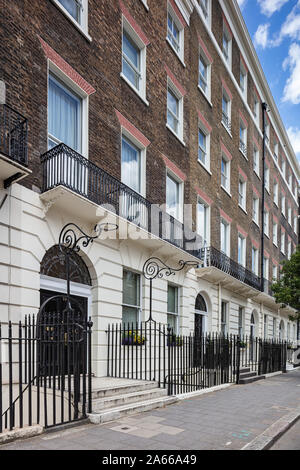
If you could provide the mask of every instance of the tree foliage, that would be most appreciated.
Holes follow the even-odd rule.
[[[278,304],[288,305],[295,309],[297,312],[295,316],[291,317],[291,319],[296,320],[300,320],[300,246],[298,246],[296,252],[292,255],[290,260],[282,262],[282,268],[281,273],[280,280],[272,285],[272,288],[275,299]]]

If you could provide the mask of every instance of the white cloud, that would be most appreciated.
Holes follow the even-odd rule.
[[[268,17],[272,16],[275,12],[280,10],[289,0],[257,0],[259,5],[260,5],[261,12]]]
[[[269,47],[269,33],[270,23],[265,23],[267,24],[263,24],[259,25],[257,30],[254,36],[254,42],[255,46],[264,48]]]
[[[289,37],[294,40],[300,40],[300,0],[299,0],[291,12],[287,17],[281,28],[280,35],[281,40],[285,37]]]
[[[282,100],[284,102],[289,102],[293,104],[300,104],[300,47],[297,43],[292,43],[289,50],[289,55],[285,60],[283,64],[284,70],[289,69],[290,73],[290,76],[287,81],[284,90]]]
[[[242,10],[245,5],[247,0],[237,0],[240,8]]]
[[[298,157],[299,160],[300,154],[300,128],[296,127],[289,127],[287,130],[288,135],[294,150]]]

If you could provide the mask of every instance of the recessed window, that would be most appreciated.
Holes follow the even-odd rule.
[[[291,226],[292,226],[292,209],[289,205],[288,210],[288,221]]]
[[[278,267],[277,265],[273,265],[272,271],[272,275],[273,281],[277,281],[278,279]]]
[[[282,253],[285,254],[285,232],[282,232],[281,235],[281,246],[280,248]]]
[[[220,247],[222,252],[229,257],[230,255],[230,224],[225,221],[226,220],[221,219],[220,236]]]
[[[177,180],[171,175],[167,173],[166,188],[166,209],[167,213],[173,217],[178,220],[182,220],[182,183]]]
[[[246,100],[247,98],[247,81],[248,83],[247,76],[247,71],[244,65],[241,60],[240,67],[240,88],[245,98]]]
[[[168,89],[168,96],[167,100],[168,112],[168,118],[167,120],[168,124],[177,135],[179,131],[179,100],[173,91],[169,88]]]
[[[205,133],[205,129],[199,128],[198,133],[198,146],[199,144],[198,153],[198,158],[201,163],[209,170],[210,168],[210,134],[206,132]]]
[[[265,280],[269,280],[269,258],[265,256],[264,257],[264,267],[263,276]]]
[[[267,339],[268,337],[268,316],[266,315],[264,315],[264,338]]]
[[[259,253],[257,248],[253,247],[252,248],[252,272],[256,275],[258,276],[258,259]]]
[[[290,259],[292,254],[292,245],[291,241],[288,241],[288,259]]]
[[[168,293],[167,314],[167,319],[168,327],[170,327],[171,328],[173,333],[176,334],[178,333],[178,315],[179,311],[178,306],[178,287],[168,284]]]
[[[221,333],[222,335],[226,335],[228,332],[228,306],[229,306],[228,302],[222,301],[221,306]]]
[[[238,328],[238,332],[240,339],[243,336],[244,332],[244,309],[243,307],[239,307],[239,313]]]
[[[278,157],[279,147],[277,140],[275,140],[274,143],[274,158],[277,162],[278,161]]]
[[[126,137],[122,135],[122,147],[121,170],[121,178],[122,182],[138,193],[141,193],[142,189],[142,177],[141,170],[142,166],[141,155],[141,150],[135,145]]]
[[[60,143],[64,143],[81,154],[82,148],[82,98],[80,97],[61,81],[50,73],[49,75],[48,98],[48,148],[51,149]]]
[[[254,94],[253,103],[253,112],[255,120],[257,125],[259,125],[259,101],[257,96],[255,92]]]
[[[246,158],[247,156],[247,128],[242,120],[240,120],[239,141],[239,149]]]
[[[197,206],[197,230],[198,234],[202,237],[203,245],[208,246],[210,245],[210,206],[209,206],[201,200],[199,198]]]
[[[298,229],[298,218],[296,215],[294,218],[294,231],[297,235]]]
[[[209,101],[211,97],[211,66],[210,62],[207,58],[202,50],[201,50],[200,54],[199,63],[199,86],[200,88],[208,99]]]
[[[241,266],[245,267],[246,265],[246,240],[240,233],[238,236],[238,262]]]
[[[230,192],[230,162],[226,157],[225,155],[222,155],[221,164],[221,186],[228,192]]]
[[[247,184],[245,180],[240,176],[239,180],[238,189],[239,195],[238,193],[239,205],[245,212],[246,210],[246,188]]]
[[[277,181],[274,182],[273,191],[273,200],[274,202],[277,206],[278,207],[279,194],[278,193],[278,185]]]
[[[223,87],[222,102],[222,122],[228,132],[231,133],[231,100],[224,88]]]
[[[125,30],[123,33],[123,73],[133,86],[138,90],[140,90],[141,72],[141,67],[140,50],[139,48],[130,37]]]
[[[81,16],[83,9],[82,1],[80,0],[58,0],[62,5],[75,20],[80,24],[81,22]]]
[[[270,141],[270,125],[268,121],[266,121],[265,128],[265,134],[266,144],[269,145]]]
[[[284,179],[285,178],[286,168],[286,163],[284,157],[282,156],[281,164],[281,168]]]
[[[229,66],[231,66],[232,46],[232,39],[231,34],[224,20],[223,22],[223,29],[222,48],[223,54],[225,59]]]
[[[273,224],[273,244],[276,246],[278,246],[278,226],[277,222],[274,221]]]
[[[259,224],[259,199],[255,194],[253,197],[253,213],[252,218],[253,216],[253,220],[258,226]]]
[[[264,212],[264,233],[268,238],[270,235],[270,230],[269,217],[269,213],[266,209]]]
[[[265,166],[265,182],[264,180],[265,185],[265,189],[269,192],[270,192],[270,170],[268,166],[266,164]]]
[[[259,151],[255,143],[253,146],[253,168],[256,174],[259,176],[260,172],[260,168],[259,167],[260,163],[259,158]]]
[[[128,270],[123,270],[123,290],[122,313],[122,323],[133,325],[135,328],[138,321],[139,322],[140,313],[141,307],[141,282],[140,275],[135,273]]]
[[[182,24],[179,20],[173,9],[169,3],[168,8],[167,31],[167,40],[176,53],[183,62],[184,59],[184,28]]]
[[[285,217],[286,215],[286,199],[284,195],[282,195],[281,200],[281,211],[283,216]]]
[[[207,0],[198,0],[199,5],[201,9],[205,19],[207,19],[209,14],[209,1]]]

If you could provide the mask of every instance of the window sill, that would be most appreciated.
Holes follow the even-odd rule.
[[[274,242],[273,241],[273,245],[278,249],[278,244]]]
[[[138,91],[131,83],[121,71],[120,76],[126,83],[136,94],[143,102],[145,105],[149,107],[150,104],[149,103]]]
[[[239,208],[247,215],[248,215],[247,210],[244,208],[239,204],[238,203]]]
[[[183,60],[174,47],[170,41],[168,37],[166,37],[166,41],[179,60],[181,64],[182,64],[185,69],[186,67],[186,66]]]
[[[258,223],[256,220],[252,219],[252,222],[255,223],[256,226],[260,229],[259,221]]]
[[[223,122],[222,120],[221,123],[224,128],[228,134],[231,138],[232,139],[233,138],[232,135],[226,126]]]
[[[200,164],[202,168],[206,170],[207,173],[211,176],[212,176],[212,174],[209,168],[202,163],[201,160],[198,159],[199,166]]]
[[[261,179],[260,174],[255,170],[253,170],[255,174],[259,179],[260,181]]]
[[[198,88],[202,95],[203,95],[210,106],[212,109],[213,107],[213,105],[208,97],[202,89],[198,83]]]
[[[264,236],[270,240],[270,235],[269,235],[265,233],[264,232]]]
[[[168,124],[167,122],[166,127],[177,139],[185,148],[186,146],[185,142],[175,133],[175,132]]]
[[[74,19],[62,5],[58,0],[52,0],[52,2],[64,15],[75,27],[85,38],[87,41],[92,42],[92,38],[91,37],[83,27]]]
[[[141,0],[142,3],[146,10],[149,11],[149,7],[146,2],[145,0]]]
[[[232,198],[232,196],[230,192],[223,186],[221,185],[222,190],[226,192],[227,195],[231,198]]]
[[[248,162],[249,160],[247,156],[247,154],[245,154],[239,147],[239,151]]]
[[[274,204],[277,208],[278,209],[279,208],[278,203],[277,204],[274,200],[273,202]]]

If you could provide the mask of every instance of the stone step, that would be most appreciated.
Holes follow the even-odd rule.
[[[92,424],[99,424],[111,421],[117,420],[125,416],[153,410],[154,409],[161,408],[178,401],[178,398],[171,396],[172,397],[167,396],[136,403],[129,404],[119,407],[109,409],[102,411],[92,413],[87,416]]]
[[[248,378],[257,376],[257,372],[248,372],[244,373],[245,372],[241,373],[240,374],[240,379]]]
[[[251,372],[250,366],[248,369],[248,367],[246,368],[247,367],[242,368],[241,366],[240,370],[240,374],[245,373]],[[235,368],[233,372],[235,375],[237,372],[237,371]]]
[[[263,375],[259,376],[257,375],[253,377],[244,378],[240,378],[239,383],[240,384],[249,384],[257,381],[264,380],[266,377]]]
[[[158,388],[158,383],[153,381],[152,382],[138,381],[133,380],[131,383],[127,383],[123,385],[115,384],[117,385],[110,385],[106,387],[97,388],[93,388],[92,393],[92,400],[94,400],[102,398],[106,398],[114,396],[119,396],[140,391],[151,390]]]
[[[107,409],[116,408],[125,405],[133,403],[142,402],[153,399],[163,397],[167,395],[167,390],[160,388],[155,388],[151,389],[133,392],[119,395],[115,395],[103,398],[94,399],[92,405],[95,412],[99,411],[100,412]]]

